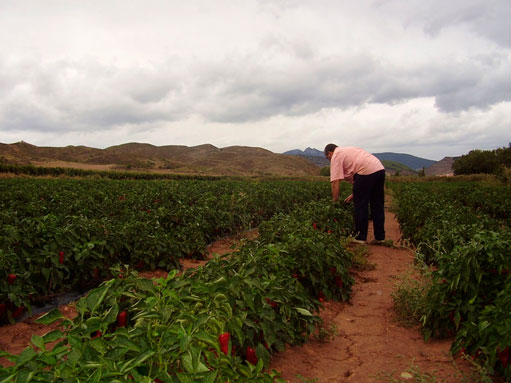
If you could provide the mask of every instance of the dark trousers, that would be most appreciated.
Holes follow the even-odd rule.
[[[385,240],[384,220],[385,222],[384,200],[385,170],[381,170],[369,175],[363,175],[355,174],[353,188],[354,214],[354,221],[355,225],[356,239],[363,240],[367,239],[369,213],[369,205],[371,210],[371,215],[373,220],[374,234],[376,240]]]

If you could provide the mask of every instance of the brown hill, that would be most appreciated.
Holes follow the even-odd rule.
[[[103,149],[99,149],[82,146],[52,147],[40,147],[23,142],[11,144],[0,144],[0,160],[10,163],[25,164],[30,164],[38,166],[86,168],[102,170],[115,169],[121,170],[125,169],[178,173],[195,173],[213,175],[269,175],[302,176],[319,175],[319,167],[304,159],[296,156],[277,154],[261,148],[241,146],[235,146],[220,148],[208,144],[191,147],[175,145],[161,146],[139,143],[128,143]]]
[[[425,169],[425,176],[452,176],[454,173],[453,168],[453,164],[456,157],[444,157],[443,159],[437,162],[431,166]]]

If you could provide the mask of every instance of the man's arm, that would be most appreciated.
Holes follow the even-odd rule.
[[[331,181],[331,185],[332,197],[333,201],[336,202],[338,201],[340,192],[340,180],[333,180],[335,181]]]

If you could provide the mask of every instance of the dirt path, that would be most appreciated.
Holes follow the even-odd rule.
[[[303,346],[290,348],[272,359],[271,367],[282,372],[284,378],[290,382],[313,381],[319,383],[349,382],[358,383],[385,382],[384,375],[394,371],[394,377],[404,381],[408,380],[400,375],[410,368],[412,362],[419,367],[421,372],[429,372],[450,382],[460,382],[459,378],[454,377],[456,371],[448,354],[452,339],[436,340],[425,343],[417,328],[405,328],[398,325],[393,316],[391,295],[397,276],[404,274],[413,265],[413,252],[407,249],[368,245],[368,261],[375,265],[374,270],[368,270],[357,273],[350,303],[327,302],[321,313],[327,328],[332,325],[336,333],[333,340],[323,342],[313,339]],[[393,214],[387,210],[386,215],[386,237],[398,245],[400,238],[399,226]],[[465,361],[455,361],[465,372],[469,369]]]

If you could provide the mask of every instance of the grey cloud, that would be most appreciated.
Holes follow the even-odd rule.
[[[201,72],[199,103],[193,108],[207,119],[219,122],[237,122],[261,119],[275,114],[292,115],[302,115],[315,112],[323,108],[334,107],[344,108],[367,103],[394,104],[416,98],[429,97],[434,98],[439,109],[446,112],[455,112],[474,107],[484,109],[494,104],[511,100],[511,77],[508,69],[511,65],[507,56],[503,53],[499,59],[480,57],[459,63],[453,62],[437,63],[404,69],[385,65],[371,57],[365,56],[307,60],[287,67],[285,71],[277,68],[264,68],[246,61],[231,63]]]
[[[448,71],[444,71],[444,76],[438,78],[436,97],[436,103],[439,108],[444,111],[459,111],[471,108],[485,109],[497,103],[511,100],[511,63],[508,57],[504,55],[499,55],[500,61],[491,60],[493,64],[484,58],[474,59],[468,64],[458,67],[454,65],[448,68]],[[494,60],[498,55],[493,55]]]
[[[443,30],[452,26],[464,25],[476,35],[483,37],[505,47],[511,47],[511,33],[509,21],[511,17],[511,7],[508,0],[451,0],[447,2],[442,0],[408,0],[404,2],[400,0],[391,0],[374,3],[379,7],[385,7],[390,6],[398,14],[403,14],[403,19],[407,25],[422,26],[425,32],[435,37]]]
[[[23,75],[25,65],[19,65],[20,71],[9,70],[15,74],[9,77],[11,91],[0,94],[0,117],[2,121],[1,130],[63,131],[78,130],[85,128],[89,130],[100,130],[110,127],[127,124],[141,124],[164,120],[171,121],[182,117],[183,113],[178,102],[173,103],[172,98],[178,98],[175,93],[179,91],[179,84],[173,85],[174,78],[165,76],[166,71],[164,67],[156,71],[137,68],[117,68],[100,64],[96,62],[57,61],[40,65],[33,65],[27,75]]]
[[[312,50],[306,55],[298,55],[293,42],[288,42],[288,46],[261,60],[257,55],[234,56],[213,62],[179,60],[175,58],[145,67],[116,67],[93,61],[59,61],[37,65],[31,62],[30,76],[25,76],[11,67],[7,68],[14,74],[0,80],[16,91],[0,93],[0,115],[3,121],[1,129],[64,130],[82,129],[99,130],[129,124],[143,128],[145,124],[162,121],[174,121],[196,115],[210,122],[233,123],[262,120],[275,115],[298,116],[314,113],[324,108],[347,108],[368,103],[393,104],[423,97],[435,98],[437,107],[442,111],[453,112],[475,107],[483,109],[500,102],[511,100],[510,58],[506,53],[468,58],[463,62],[449,61],[403,69],[383,63],[370,55],[321,57]]]
[[[275,114],[292,115],[301,115],[314,112],[326,107],[346,107],[356,105],[367,100],[371,89],[378,83],[374,72],[378,69],[376,64],[371,58],[362,56],[353,58],[318,59],[299,62],[284,68],[278,67],[264,67],[250,62],[249,58],[241,62],[231,63],[223,63],[213,69],[209,68],[201,74],[200,88],[203,95],[202,102],[197,108],[205,117],[214,121],[233,122],[262,119]],[[217,104],[214,100],[224,101]]]

